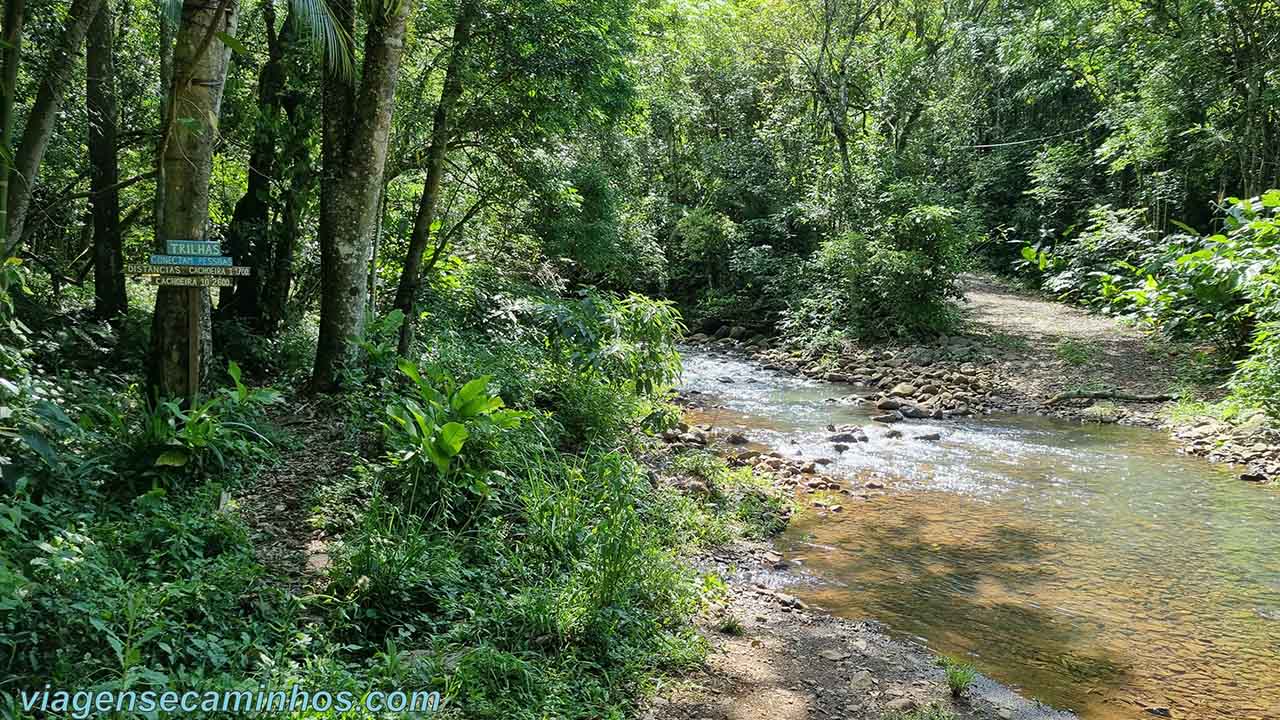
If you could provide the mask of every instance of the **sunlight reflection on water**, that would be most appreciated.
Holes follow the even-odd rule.
[[[1087,426],[1025,415],[957,421],[911,421],[894,425],[903,438],[886,438],[888,427],[871,422],[872,409],[849,400],[868,391],[770,372],[741,361],[699,352],[685,355],[685,392],[698,392],[709,407],[690,413],[693,420],[744,431],[751,440],[794,457],[833,459],[828,471],[862,482],[874,475],[888,492],[850,501],[851,512],[835,515],[802,514],[778,544],[787,555],[800,558],[824,581],[796,593],[845,617],[874,617],[900,632],[925,638],[937,651],[970,658],[981,670],[1053,704],[1078,710],[1084,718],[1141,717],[1146,706],[1168,706],[1178,718],[1280,718],[1280,493],[1236,481],[1228,470],[1182,455],[1160,432],[1115,426]],[[826,425],[861,425],[870,439],[837,453]],[[939,440],[919,439],[938,432]]]

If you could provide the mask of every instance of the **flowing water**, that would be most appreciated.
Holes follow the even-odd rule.
[[[1149,709],[1168,708],[1174,718],[1280,719],[1280,491],[1239,481],[1229,470],[1178,453],[1162,432],[1115,426],[1089,426],[1028,416],[897,424],[905,437],[888,440],[885,427],[869,421],[870,409],[828,400],[857,391],[762,370],[748,362],[699,352],[685,354],[685,392],[696,391],[708,407],[693,411],[694,421],[743,430],[753,442],[792,456],[834,459],[827,471],[848,477],[856,489],[872,479],[886,488],[839,498],[846,513],[801,513],[778,543],[781,551],[807,568],[813,580],[791,592],[842,617],[878,619],[895,632],[920,638],[937,652],[966,659],[985,673],[1036,698],[1091,719],[1154,717]],[[838,454],[827,440],[827,424],[864,425],[871,440]],[[936,442],[917,438],[935,431],[943,437]]]

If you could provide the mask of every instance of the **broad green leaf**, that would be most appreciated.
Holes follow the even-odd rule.
[[[401,372],[414,381],[415,384],[421,384],[422,381],[419,370],[416,364],[406,359],[402,359],[396,364]]]
[[[58,458],[56,452],[47,439],[40,433],[29,429],[20,431],[19,435],[25,444],[40,456],[49,466],[53,467],[57,465]]]
[[[467,428],[462,423],[450,422],[442,426],[436,441],[437,447],[448,457],[457,456],[469,436]]]
[[[249,55],[250,51],[241,41],[225,32],[217,32],[215,36],[234,52],[243,55]]]
[[[460,389],[455,394],[451,401],[451,407],[455,410],[459,410],[484,393],[490,380],[490,376],[480,376],[468,382]]]
[[[36,414],[61,430],[65,432],[72,432],[79,428],[72,419],[56,404],[47,400],[42,400],[35,405],[33,410]]]
[[[181,449],[172,449],[163,453],[155,460],[154,465],[159,466],[181,467],[187,464],[189,457],[186,451]]]

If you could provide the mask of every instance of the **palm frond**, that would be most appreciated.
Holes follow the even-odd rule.
[[[329,70],[342,79],[349,80],[354,77],[354,41],[343,24],[334,13],[326,0],[289,0],[292,11],[289,15],[296,24],[295,29],[300,35],[308,37],[312,45],[322,50]]]

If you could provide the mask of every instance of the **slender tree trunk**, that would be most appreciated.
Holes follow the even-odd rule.
[[[96,314],[117,324],[127,308],[120,225],[117,147],[117,104],[113,55],[112,10],[110,2],[104,0],[90,27],[86,53],[87,63],[86,105],[89,116],[88,147],[92,171],[91,182],[93,226],[93,259]]]
[[[285,88],[285,70],[281,39],[274,33],[275,16],[270,2],[263,5],[268,47],[268,59],[259,73],[258,88],[258,114],[249,160],[247,189],[235,206],[227,234],[226,250],[238,263],[253,268],[250,276],[237,279],[235,286],[220,292],[219,313],[245,322],[260,329],[264,309],[261,302],[262,288],[272,263],[273,245],[271,218],[273,185],[278,182],[280,166],[277,153],[282,105],[281,96]],[[286,33],[293,19],[288,18],[285,25]]]
[[[228,232],[228,250],[240,264],[251,266],[252,275],[238,280],[233,291],[223,290],[219,310],[244,322],[256,332],[267,337],[275,336],[283,324],[291,282],[295,247],[299,234],[303,203],[311,178],[307,145],[313,125],[302,107],[303,97],[291,89],[299,79],[290,77],[295,21],[291,5],[281,33],[275,34],[275,13],[270,3],[263,6],[269,56],[259,75],[258,100],[259,115],[250,157],[248,189],[236,205]]]
[[[234,0],[223,0],[217,5],[199,0],[185,0],[181,25],[177,31],[173,61],[174,83],[170,100],[170,118],[162,130],[166,138],[162,140],[164,184],[163,222],[156,242],[158,248],[168,239],[204,239],[207,219],[212,158],[230,49],[214,36],[216,32],[235,33],[236,11]],[[185,396],[194,393],[188,378],[189,344],[188,313],[194,310],[198,316],[202,366],[210,355],[210,328],[208,292],[190,292],[185,288],[163,286],[158,290],[152,326],[152,345],[147,376],[149,396]]]
[[[465,58],[470,39],[471,27],[476,11],[475,0],[461,0],[455,27],[450,60],[446,72],[441,98],[436,108],[428,154],[427,176],[395,299],[395,307],[404,313],[398,343],[398,350],[401,355],[407,355],[412,342],[414,314],[414,301],[419,287],[423,257],[429,245],[440,196],[446,156],[451,134],[449,123],[456,103],[462,93]]]
[[[320,329],[312,385],[318,391],[336,391],[340,369],[352,356],[355,338],[362,334],[367,300],[367,267],[389,139],[393,101],[403,49],[406,21],[411,4],[403,0],[384,0],[376,5],[368,25],[359,91],[341,88],[338,79],[327,80],[325,88],[324,168],[322,179],[320,233],[322,284]],[[337,2],[333,10],[338,17],[351,17],[350,3]]]
[[[161,9],[158,14],[159,36],[158,40],[161,98],[158,121],[161,128],[161,137],[157,142],[157,149],[155,155],[155,166],[156,174],[153,204],[153,227],[155,236],[159,237],[162,231],[163,221],[165,183],[162,155],[166,138],[164,129],[169,118],[169,106],[173,82],[173,53],[174,29],[167,13]]]
[[[287,144],[285,161],[289,182],[280,216],[279,226],[274,234],[275,244],[271,265],[265,269],[261,295],[263,312],[260,322],[260,330],[265,336],[274,337],[284,325],[293,278],[293,264],[300,233],[303,204],[312,176],[306,142],[305,131],[308,127],[296,109],[288,112],[294,131],[299,136]]]
[[[62,34],[52,50],[20,143],[14,152],[14,166],[8,190],[7,256],[13,254],[20,244],[32,189],[36,183],[40,164],[48,144],[77,59],[91,23],[103,0],[73,0]]]
[[[304,98],[298,93],[286,93],[282,101],[289,128],[283,141],[282,170],[288,184],[285,190],[277,228],[273,234],[274,246],[270,267],[264,268],[264,278],[261,292],[263,312],[259,331],[269,337],[275,336],[284,325],[292,283],[294,258],[301,233],[302,213],[314,176],[311,166],[308,143],[313,127],[313,117],[305,107]]]
[[[379,207],[368,267],[368,279],[367,283],[369,288],[367,306],[369,314],[376,314],[377,308],[379,287],[377,269],[384,230],[384,226],[387,204],[387,184],[384,177],[384,181],[379,193]]]
[[[3,31],[3,49],[0,53],[3,65],[0,69],[0,244],[4,244],[8,234],[8,194],[11,171],[13,116],[17,76],[20,56],[25,4],[25,0],[6,0]],[[0,260],[7,258],[8,252],[0,253]]]

